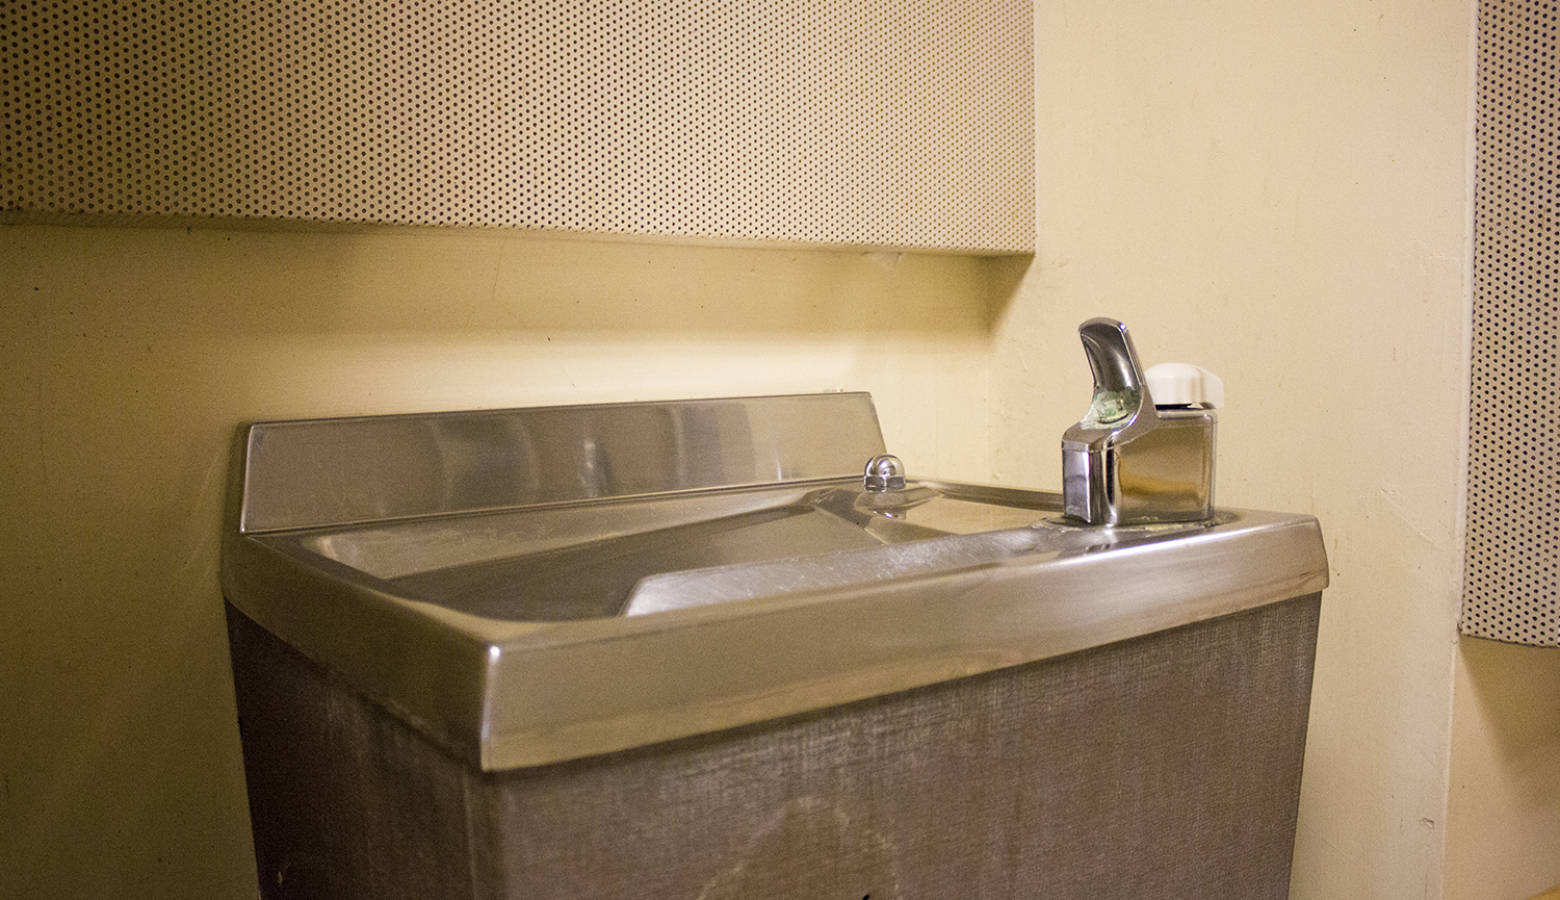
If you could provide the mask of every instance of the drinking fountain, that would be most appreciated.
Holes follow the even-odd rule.
[[[1063,493],[937,480],[887,452],[871,398],[863,393],[681,400],[252,423],[243,430],[222,569],[246,777],[263,897],[677,898],[1284,897],[1287,891],[1325,556],[1317,521],[1306,516],[1212,506],[1213,395],[1201,374],[1194,401],[1147,378],[1121,324],[1092,319],[1081,331],[1097,384],[1088,414],[1065,436]]]

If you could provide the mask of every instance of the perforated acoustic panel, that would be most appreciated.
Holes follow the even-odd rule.
[[[1033,250],[1032,6],[1027,0],[924,0],[910,4],[858,0],[773,0],[733,3],[668,0],[7,0],[0,8],[5,43],[0,96],[5,125],[0,214],[256,218],[329,222],[512,227],[591,232],[939,248],[973,253]]]
[[[1480,0],[1479,19],[1474,295],[1467,547],[1462,630],[1466,634],[1528,644],[1560,645],[1560,372],[1560,68],[1560,3],[1537,0]]]

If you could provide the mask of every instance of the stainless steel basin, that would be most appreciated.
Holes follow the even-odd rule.
[[[864,582],[963,565],[990,563],[1037,550],[1090,547],[1099,541],[1086,531],[1045,520],[1056,515],[1055,495],[952,484],[917,484],[894,494],[869,494],[855,481],[823,486],[715,490],[704,494],[634,499],[387,524],[259,539],[317,554],[394,586],[398,592],[454,610],[503,621],[558,621],[638,615],[675,608]],[[1188,531],[1182,527],[1131,531],[1139,539]],[[886,545],[920,544],[890,551]]]
[[[883,447],[871,401],[862,393],[265,423],[245,433],[241,494],[223,558],[224,593],[239,611],[438,743],[489,771],[551,763],[780,717],[1069,653],[1316,592],[1328,579],[1319,530],[1311,517],[1229,510],[1210,522],[1111,528],[1070,525],[1058,494],[922,480],[890,494],[864,491],[860,468]]]

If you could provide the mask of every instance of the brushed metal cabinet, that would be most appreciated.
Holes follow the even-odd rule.
[[[422,736],[229,607],[228,613],[247,779],[263,897],[367,898],[937,898],[1286,897],[1321,595],[1312,594],[1106,646],[795,717],[601,756],[531,768],[483,774]]]

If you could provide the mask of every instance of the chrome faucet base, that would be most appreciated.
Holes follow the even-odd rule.
[[[1080,333],[1095,381],[1094,399],[1086,415],[1065,433],[1062,441],[1064,509],[1067,515],[1086,524],[1103,526],[1198,521],[1212,518],[1217,416],[1212,409],[1156,406],[1125,325],[1114,319],[1097,318],[1081,324]]]

